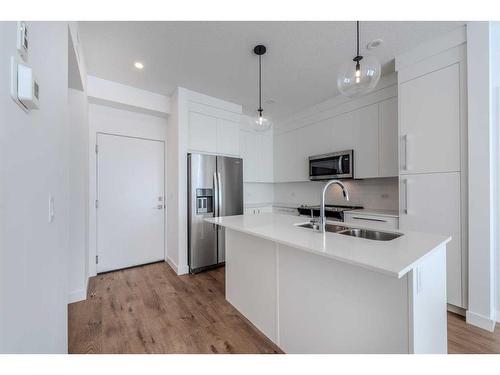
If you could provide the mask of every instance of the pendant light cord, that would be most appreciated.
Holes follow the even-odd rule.
[[[357,56],[359,56],[359,21],[356,21],[357,31]]]
[[[258,111],[260,112],[260,116],[262,116],[262,111],[263,111],[261,103],[262,93],[262,82],[261,63],[261,55],[259,55],[259,107]]]

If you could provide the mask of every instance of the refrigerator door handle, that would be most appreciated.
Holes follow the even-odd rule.
[[[220,172],[217,172],[217,186],[218,186],[217,190],[218,196],[217,203],[218,207],[217,208],[218,212],[218,216],[222,215],[221,214],[222,195],[222,191],[221,176]]]
[[[214,194],[214,217],[218,217],[219,215],[219,188],[218,183],[217,174],[215,171],[213,174]]]

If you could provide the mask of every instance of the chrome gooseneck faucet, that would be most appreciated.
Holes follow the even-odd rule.
[[[349,196],[348,192],[346,188],[342,182],[338,180],[331,180],[327,182],[323,188],[321,195],[320,211],[319,224],[319,231],[323,233],[325,232],[326,225],[325,206],[325,197],[327,189],[332,185],[335,184],[339,185],[341,187],[344,198],[345,197],[346,201],[349,201]]]

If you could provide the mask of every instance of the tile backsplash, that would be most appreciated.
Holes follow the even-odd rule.
[[[345,180],[343,181],[349,192],[350,201],[346,202],[338,186],[331,186],[327,194],[326,204],[353,205],[359,205],[368,208],[375,209],[398,210],[398,177],[392,178],[380,178],[360,180]],[[303,204],[310,205],[315,205],[319,204],[321,190],[324,185],[324,182],[292,182],[290,183],[278,183],[274,184],[274,203],[297,205]]]

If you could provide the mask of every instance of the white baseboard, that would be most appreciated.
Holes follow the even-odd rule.
[[[466,311],[464,308],[456,306],[449,304],[447,304],[447,310],[454,313],[465,317],[466,315]]]
[[[188,274],[189,272],[189,266],[186,265],[182,266],[179,267],[171,258],[167,257],[166,260],[167,264],[175,271],[177,275],[181,275]]]
[[[495,320],[491,319],[488,317],[472,312],[468,310],[466,313],[466,321],[467,323],[492,332],[494,331],[496,323]]]
[[[87,297],[88,285],[89,278],[87,278],[85,283],[85,287],[82,289],[76,290],[69,293],[68,300],[68,304],[81,301],[86,300]]]

